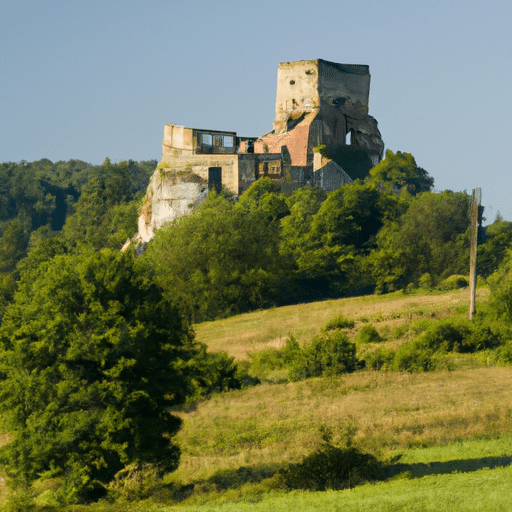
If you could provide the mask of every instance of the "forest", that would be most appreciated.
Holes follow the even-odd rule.
[[[249,362],[237,361],[224,351],[212,351],[197,339],[192,326],[252,311],[347,297],[456,290],[467,286],[470,232],[468,192],[434,191],[434,181],[409,153],[386,151],[386,156],[365,179],[329,192],[313,187],[298,188],[287,198],[269,178],[261,178],[239,197],[213,191],[198,209],[161,228],[142,254],[133,245],[121,254],[123,243],[136,235],[138,214],[156,161],[111,163],[108,158],[100,167],[76,160],[52,163],[48,160],[0,164],[0,431],[11,437],[0,450],[0,463],[18,500],[11,501],[11,510],[27,510],[28,491],[36,480],[57,479],[56,504],[90,503],[116,494],[109,485],[131,475],[129,468],[153,467],[156,479],[177,469],[181,450],[175,439],[182,423],[174,408],[224,391],[255,386],[273,371],[284,373],[288,382],[355,372],[364,368],[425,372],[434,367],[437,351],[467,353],[500,347],[503,361],[512,359],[509,338],[512,321],[511,245],[512,223],[499,216],[479,229],[478,280],[491,286],[488,310],[473,324],[442,322],[394,351],[374,351],[362,357],[355,347],[384,339],[370,324],[360,329],[353,341],[346,333],[355,323],[339,314],[305,345],[291,336],[281,348],[254,355]],[[309,478],[306,469],[329,456],[375,476],[381,464],[374,456],[348,445],[341,451],[328,442],[325,449],[298,466],[291,466],[276,480],[293,489]]]

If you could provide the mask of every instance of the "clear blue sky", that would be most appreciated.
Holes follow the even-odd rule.
[[[99,165],[107,156],[115,161],[160,159],[164,123],[234,131],[243,136],[257,136],[272,130],[278,62],[321,58],[340,63],[369,64],[371,73],[370,112],[377,120],[387,149],[413,153],[417,162],[435,178],[435,189],[468,190],[481,186],[487,219],[491,223],[498,209],[507,220],[512,220],[512,57],[512,2],[508,0],[443,0],[384,0],[359,2],[339,0],[252,1],[124,0],[0,0],[0,161],[67,160],[73,158]]]

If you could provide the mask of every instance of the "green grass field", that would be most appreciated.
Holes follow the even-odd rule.
[[[164,483],[144,502],[67,507],[69,511],[193,511],[357,511],[361,510],[384,511],[488,511],[511,510],[512,482],[512,367],[497,366],[491,353],[482,353],[477,357],[458,355],[451,371],[445,370],[426,373],[412,373],[364,370],[329,378],[317,378],[291,383],[266,383],[246,389],[219,394],[176,411],[185,423],[176,440],[183,451],[178,471],[165,476]],[[305,344],[328,320],[341,313],[357,322],[348,334],[352,337],[363,324],[371,323],[388,339],[378,345],[395,346],[414,334],[415,323],[464,314],[468,293],[457,291],[441,294],[376,296],[328,301],[260,311],[196,326],[197,339],[208,344],[210,351],[224,350],[239,359],[246,359],[251,352],[281,346],[289,333]],[[340,446],[349,436],[357,447],[375,455],[386,464],[379,481],[339,491],[309,492],[297,491],[287,492],[272,486],[272,475],[287,464],[299,461],[318,447],[326,431]],[[479,303],[486,299],[488,290],[478,289]],[[401,327],[404,334],[399,340],[391,334]]]

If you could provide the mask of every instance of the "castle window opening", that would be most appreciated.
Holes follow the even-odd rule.
[[[295,81],[294,80],[290,80],[290,85],[294,85],[295,83]]]
[[[223,143],[224,147],[231,148],[234,146],[233,139],[233,137],[231,136],[224,136],[224,140]]]
[[[205,145],[209,145],[209,146],[213,145],[212,142],[212,136],[211,134],[201,133],[200,136],[200,143]]]
[[[351,129],[348,133],[347,131],[345,143],[347,145],[351,145],[352,141],[352,131]]]
[[[213,136],[213,145],[216,147],[223,146],[223,136],[221,135],[216,134],[214,135]]]
[[[281,175],[281,162],[279,161],[273,161],[268,163],[269,168],[268,171],[270,175],[279,176]]]

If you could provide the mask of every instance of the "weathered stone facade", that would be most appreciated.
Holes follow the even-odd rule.
[[[272,131],[260,137],[238,137],[235,132],[196,129],[168,124],[164,129],[162,158],[151,180],[139,220],[139,235],[143,241],[149,241],[161,225],[189,212],[203,201],[211,187],[225,188],[237,195],[241,193],[262,176],[268,176],[282,187],[284,193],[290,193],[296,188],[310,184],[319,186],[327,190],[334,190],[342,184],[367,175],[369,169],[378,163],[382,157],[384,145],[375,119],[368,115],[370,79],[369,66],[340,64],[319,60],[280,63],[278,71],[275,117]]]

